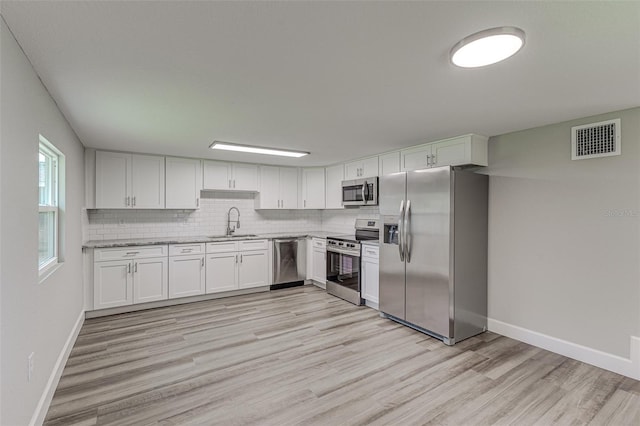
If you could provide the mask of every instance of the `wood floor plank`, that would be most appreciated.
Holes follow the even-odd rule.
[[[45,425],[303,425],[433,424],[438,425],[511,424],[519,425],[580,424],[609,425],[640,425],[640,382],[489,332],[474,337],[450,347],[433,338],[379,316],[375,309],[356,307],[313,286],[294,288],[192,303],[86,320],[73,348],[45,420]]]

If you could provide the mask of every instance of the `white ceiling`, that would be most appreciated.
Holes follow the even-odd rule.
[[[489,136],[640,105],[640,2],[135,2],[69,2],[3,1],[0,12],[82,142],[88,147],[290,165],[323,165],[471,132]],[[448,50],[460,39],[479,30],[504,25],[521,27],[527,34],[525,50],[501,64],[475,70],[457,69],[448,62]],[[298,160],[253,155],[212,152],[207,146],[214,140],[310,151],[311,155]]]

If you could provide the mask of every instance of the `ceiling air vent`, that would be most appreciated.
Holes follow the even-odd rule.
[[[606,121],[573,127],[572,128],[572,160],[576,160],[619,155],[621,154],[620,143],[620,118]]]

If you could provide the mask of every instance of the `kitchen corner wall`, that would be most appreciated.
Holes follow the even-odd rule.
[[[373,218],[378,216],[378,207],[365,207],[358,209],[330,210],[254,210],[254,194],[235,192],[202,192],[200,210],[89,210],[85,231],[86,239],[93,240],[170,237],[222,235],[226,232],[228,210],[235,205],[240,211],[241,228],[236,233],[243,234],[256,234],[290,232],[325,231],[339,233],[353,233],[355,218]],[[236,218],[235,210],[232,214],[232,219]]]
[[[0,318],[2,339],[0,357],[0,425],[41,424],[68,350],[83,319],[82,242],[81,212],[84,201],[84,148],[48,93],[4,21],[0,17],[0,87],[0,103],[2,111],[0,168],[1,182],[0,191],[2,199],[0,231],[2,235],[0,245],[2,270],[0,275],[2,298],[0,306]],[[39,134],[43,135],[65,155],[65,174],[61,178],[60,218],[61,264],[47,277],[40,281],[38,267],[38,156]],[[33,373],[29,382],[27,374],[28,356],[33,353]]]
[[[532,335],[541,335],[611,354],[627,360],[630,356],[630,336],[640,336],[640,221],[640,107],[494,137],[489,142],[489,166],[482,171],[490,176],[489,217],[489,316],[505,327]],[[621,156],[571,161],[571,127],[615,118],[621,118]]]

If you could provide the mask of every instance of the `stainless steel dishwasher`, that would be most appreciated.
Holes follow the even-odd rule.
[[[297,285],[303,285],[306,278],[306,237],[299,238],[286,238],[273,240],[273,281],[270,289],[277,289],[289,287]]]

